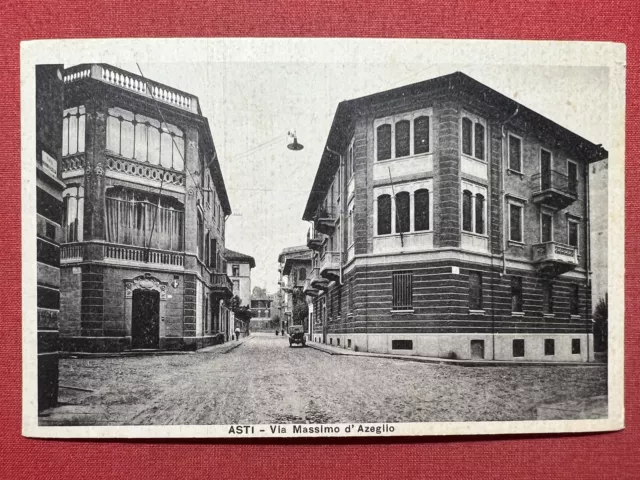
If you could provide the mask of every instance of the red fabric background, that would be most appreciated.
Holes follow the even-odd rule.
[[[506,5],[496,1],[431,0],[424,2],[366,0],[338,1],[316,0],[303,3],[281,0],[243,2],[227,0],[216,2],[91,0],[79,4],[65,0],[47,4],[41,0],[20,1],[4,0],[0,16],[0,109],[4,123],[0,164],[0,210],[1,230],[0,269],[3,279],[0,324],[0,474],[2,478],[90,478],[94,480],[117,477],[140,478],[320,478],[562,478],[640,478],[640,448],[638,395],[640,395],[638,301],[640,245],[632,240],[639,232],[639,206],[629,194],[626,203],[627,234],[626,257],[626,430],[618,433],[570,435],[349,440],[328,442],[307,440],[242,442],[216,441],[49,441],[21,438],[21,365],[20,196],[19,40],[50,38],[216,36],[332,36],[574,40],[613,41],[627,43],[627,192],[638,188],[640,155],[638,144],[640,25],[639,7],[635,0],[586,1],[574,0],[513,0]]]

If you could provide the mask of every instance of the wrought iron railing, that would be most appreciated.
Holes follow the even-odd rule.
[[[540,173],[535,175],[532,177],[533,187],[533,193],[540,193],[549,190],[555,190],[569,195],[577,196],[577,191],[578,183],[576,177],[570,177],[560,172],[551,169],[549,172]]]

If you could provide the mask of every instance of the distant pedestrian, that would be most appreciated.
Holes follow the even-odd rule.
[[[235,331],[236,340],[239,340],[240,332],[240,330],[238,326],[237,328],[236,326]]]

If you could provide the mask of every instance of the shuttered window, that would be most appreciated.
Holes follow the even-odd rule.
[[[377,160],[386,160],[391,158],[391,125],[387,124],[382,124],[377,129]]]
[[[569,245],[574,247],[578,247],[578,223],[573,221],[569,221],[568,224],[568,243]]]
[[[522,146],[520,138],[516,137],[510,134],[508,138],[509,146],[509,169],[518,172],[522,172]]]
[[[414,119],[414,154],[418,154],[425,153],[429,152],[430,148],[430,124],[428,116],[422,116]]]
[[[414,197],[414,225],[415,231],[420,231],[429,230],[430,226],[429,224],[430,214],[429,190],[425,189],[420,189],[415,192]]]
[[[395,142],[396,158],[410,155],[410,122],[407,120],[400,120],[395,125]]]
[[[541,216],[541,242],[543,243],[547,242],[551,242],[553,238],[553,217],[550,215],[542,213]]]
[[[391,233],[391,199],[390,195],[380,195],[377,200],[378,209],[377,214],[377,231],[378,235],[383,235]]]
[[[512,241],[521,242],[523,241],[522,228],[522,207],[518,205],[510,204],[509,207],[510,216],[509,217],[510,231],[510,235],[509,239]]]
[[[409,310],[413,308],[412,298],[413,294],[412,276],[413,272],[394,272],[392,275],[392,306],[393,310]]]
[[[410,194],[407,192],[399,192],[396,196],[396,233],[405,232],[409,232],[410,228]]]

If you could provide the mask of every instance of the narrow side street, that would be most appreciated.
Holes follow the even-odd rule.
[[[70,358],[61,361],[61,385],[93,390],[89,392],[61,389],[61,407],[48,412],[39,420],[46,425],[225,424],[472,421],[493,420],[527,420],[536,418],[536,406],[607,395],[606,368],[558,366],[504,367],[467,367],[418,363],[391,359],[330,355],[311,348],[290,347],[286,338],[269,333],[254,333],[236,348],[221,346],[202,352],[179,355],[111,358]]]

